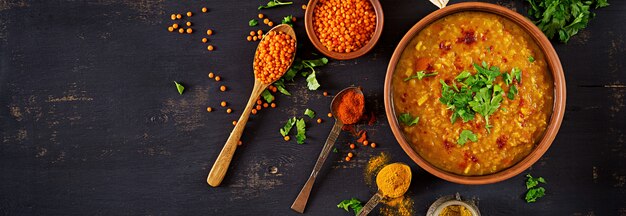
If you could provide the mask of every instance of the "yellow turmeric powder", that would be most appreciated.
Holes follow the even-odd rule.
[[[409,196],[403,196],[398,198],[390,199],[385,199],[383,202],[385,205],[382,206],[379,211],[380,215],[387,216],[410,216],[415,215],[413,208],[414,202]]]
[[[381,152],[380,155],[371,157],[368,162],[366,166],[364,171],[364,175],[365,181],[367,185],[371,185],[372,182],[374,177],[379,170],[390,161],[390,158],[388,154],[384,152]]]
[[[378,172],[376,179],[376,183],[383,196],[391,198],[396,198],[402,196],[408,190],[411,180],[411,172],[410,167],[404,164],[400,163],[394,163],[386,166]]]
[[[472,216],[472,214],[465,206],[457,205],[450,205],[452,206],[447,206],[440,212],[439,216]]]

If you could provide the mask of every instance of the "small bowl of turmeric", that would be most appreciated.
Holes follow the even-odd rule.
[[[305,17],[305,25],[307,34],[312,43],[319,52],[331,58],[339,60],[345,60],[357,58],[369,52],[375,45],[382,33],[384,19],[381,3],[377,0],[354,0],[350,1],[338,0],[310,0],[306,8]]]

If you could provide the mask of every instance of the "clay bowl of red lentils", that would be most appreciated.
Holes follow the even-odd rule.
[[[563,119],[566,102],[566,85],[562,66],[556,52],[541,30],[525,17],[511,10],[494,4],[475,2],[466,2],[451,5],[427,15],[412,27],[401,40],[395,50],[388,65],[384,88],[384,99],[386,114],[393,134],[407,155],[426,171],[444,180],[462,184],[488,184],[503,181],[522,173],[540,159],[554,141]]]
[[[305,18],[305,25],[307,34],[310,40],[317,50],[324,55],[337,60],[346,60],[358,58],[371,50],[375,45],[380,37],[382,32],[384,19],[382,8],[378,0],[311,0],[306,7]]]

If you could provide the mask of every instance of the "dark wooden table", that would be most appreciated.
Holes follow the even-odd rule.
[[[334,61],[319,69],[320,91],[308,91],[302,78],[287,86],[295,96],[277,95],[278,108],[264,110],[252,117],[226,178],[219,188],[210,188],[206,183],[206,176],[232,128],[231,122],[239,116],[253,85],[251,62],[256,44],[244,40],[249,31],[248,20],[256,17],[258,5],[266,1],[168,1],[158,0],[28,1],[2,0],[0,8],[0,215],[296,215],[289,207],[309,174],[332,124],[327,117],[322,125],[309,120],[306,145],[284,142],[278,130],[286,119],[311,108],[321,115],[327,113],[331,97],[322,97],[322,91],[334,93],[347,86],[363,86],[369,109],[375,112],[379,121],[373,126],[362,126],[379,145],[377,149],[359,148],[355,160],[348,162],[341,160],[349,150],[346,143],[355,139],[343,133],[337,143],[338,153],[331,154],[319,178],[306,210],[306,215],[351,215],[334,206],[342,200],[355,197],[366,201],[375,190],[364,183],[363,168],[369,158],[382,152],[388,152],[394,160],[411,164],[414,174],[409,196],[413,199],[416,215],[423,215],[430,204],[440,196],[457,193],[478,200],[483,215],[626,215],[625,82],[626,1],[612,0],[610,7],[599,10],[589,26],[567,44],[553,43],[562,61],[567,81],[567,110],[560,132],[548,152],[527,173],[547,178],[547,195],[536,203],[527,204],[522,197],[526,190],[523,175],[495,184],[479,186],[460,185],[441,180],[420,169],[400,148],[390,131],[384,112],[382,90],[387,63],[398,41],[411,26],[436,8],[425,0],[383,0],[385,23],[383,35],[372,52],[356,60]],[[314,51],[304,32],[302,0],[297,0],[293,6],[261,11],[278,23],[283,16],[292,14],[298,18],[296,27],[306,55]],[[190,10],[196,14],[190,18],[196,31],[191,35],[167,32],[170,13],[184,13]],[[528,5],[523,0],[491,1],[525,14]],[[216,32],[209,40],[217,48],[211,53],[200,41],[208,27]],[[178,95],[172,80],[181,81],[188,88],[184,95]],[[235,111],[228,115],[218,104],[224,99]],[[210,70],[224,78],[219,83],[206,78]],[[226,93],[217,90],[222,83],[230,88]],[[211,10],[206,15],[198,12],[203,5]],[[204,110],[208,105],[218,109],[210,114]]]

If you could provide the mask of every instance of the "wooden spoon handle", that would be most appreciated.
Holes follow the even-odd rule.
[[[383,197],[381,193],[379,192],[377,192],[366,204],[362,209],[358,215],[359,216],[365,216],[369,214],[369,212],[375,208],[377,204],[381,201]]]
[[[207,178],[207,183],[212,186],[215,187],[219,186],[222,181],[223,180],[236,149],[252,109],[257,99],[261,93],[268,85],[262,83],[256,80],[249,100],[246,106],[235,127],[231,133],[223,148],[217,158],[211,169],[209,174]]]
[[[341,122],[336,120],[334,125],[319,156],[317,161],[311,174],[309,178],[301,190],[291,207],[295,212],[303,213],[309,198],[313,185],[315,181],[316,177],[321,169],[331,150],[331,149],[339,135],[340,132],[343,125]]]

